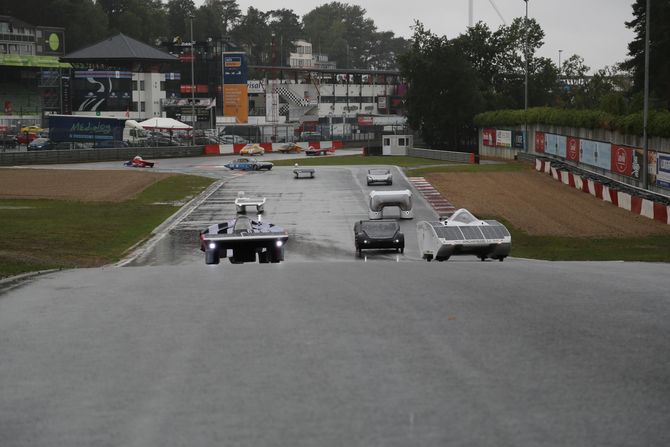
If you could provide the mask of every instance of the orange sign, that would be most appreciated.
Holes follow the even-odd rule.
[[[235,116],[237,123],[248,123],[248,92],[246,84],[224,84],[224,116]]]

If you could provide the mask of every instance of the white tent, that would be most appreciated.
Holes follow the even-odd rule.
[[[174,119],[170,118],[159,117],[155,117],[146,120],[139,123],[139,125],[146,129],[173,130],[190,130],[193,128],[186,124]]]

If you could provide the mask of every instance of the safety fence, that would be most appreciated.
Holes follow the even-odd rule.
[[[408,155],[415,157],[455,162],[460,163],[473,164],[478,161],[474,153],[462,152],[447,151],[416,148],[408,149]]]
[[[214,155],[237,154],[241,152],[243,148],[249,146],[245,144],[210,144],[205,146],[204,151],[205,155]],[[337,149],[343,146],[343,141],[313,141],[311,142],[298,142],[294,144],[302,150],[306,150],[310,148],[317,149]],[[255,145],[264,149],[265,153],[289,151],[289,143],[261,143]],[[249,154],[253,156],[253,151]]]
[[[128,160],[137,155],[147,158],[164,158],[191,157],[203,155],[203,146],[177,146],[173,147],[132,147],[124,148],[53,150],[20,152],[0,152],[0,165],[5,166],[43,164],[59,164],[106,161]]]

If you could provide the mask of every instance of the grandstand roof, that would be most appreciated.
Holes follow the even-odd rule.
[[[177,57],[134,39],[123,34],[119,34],[88,47],[69,53],[59,59],[64,62],[76,63],[98,61],[141,61],[164,62],[174,62],[179,61]]]

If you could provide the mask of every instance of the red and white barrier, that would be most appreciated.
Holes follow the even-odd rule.
[[[535,168],[538,172],[543,172],[551,175],[554,179],[584,192],[592,195],[597,198],[634,213],[666,224],[670,224],[670,206],[611,188],[596,180],[584,178],[569,171],[563,171],[551,166],[550,161],[540,160],[536,159]]]

